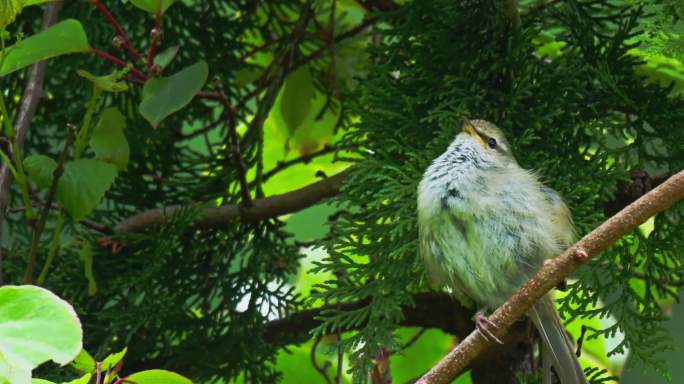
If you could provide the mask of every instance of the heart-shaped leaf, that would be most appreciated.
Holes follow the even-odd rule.
[[[192,384],[192,381],[185,377],[176,373],[169,371],[157,369],[143,371],[132,374],[125,379],[138,384]]]
[[[6,56],[0,68],[0,76],[3,76],[37,62],[43,60],[68,53],[81,52],[87,52],[90,48],[84,29],[79,21],[72,19],[67,19],[51,27],[44,31],[29,37],[6,49]]]
[[[43,155],[30,155],[23,159],[23,165],[30,178],[41,188],[48,188],[52,180],[54,170],[56,167],[56,163],[53,159]]]
[[[76,222],[82,219],[98,206],[105,193],[111,186],[117,174],[117,169],[114,165],[93,159],[78,159],[78,160],[67,162],[64,167],[64,171],[59,181],[57,192],[57,198],[64,206],[67,211]]]
[[[208,76],[208,65],[205,61],[200,61],[168,77],[153,78],[147,81],[143,88],[143,99],[140,105],[140,111],[144,118],[148,120],[152,126],[157,127],[163,119],[187,105],[200,90],[205,83]]]
[[[51,360],[59,364],[66,364],[78,354],[82,347],[82,331],[80,322],[72,306],[46,289],[35,286],[4,286],[0,288],[0,367],[0,376],[7,366],[13,367],[17,370],[31,370],[44,362]]]
[[[130,148],[123,131],[126,125],[125,118],[116,107],[110,107],[103,111],[90,139],[90,145],[96,155],[97,159],[116,165],[119,170],[125,170],[129,160]]]

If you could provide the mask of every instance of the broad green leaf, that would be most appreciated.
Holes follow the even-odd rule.
[[[74,161],[66,162],[65,168],[58,185],[57,194],[57,198],[64,206],[67,211],[76,222],[82,219],[98,206],[105,193],[111,186],[117,174],[117,170],[114,165],[97,160],[91,159],[80,159]]]
[[[115,368],[118,363],[122,361],[125,356],[127,352],[127,347],[124,347],[124,349],[118,352],[109,355],[102,361],[101,366],[103,371],[107,371],[107,370]]]
[[[34,379],[31,379],[31,384],[57,384],[53,382],[48,380],[36,378],[32,378]]]
[[[140,113],[149,121],[152,126],[157,127],[162,120],[171,114],[181,109],[190,102],[201,89],[205,83],[208,76],[208,67],[205,61],[200,61],[168,77],[153,78],[147,81],[143,88],[143,99],[140,105]]]
[[[31,384],[31,369],[29,368],[10,364],[4,357],[0,352],[0,384]]]
[[[71,367],[81,372],[86,373],[94,371],[96,368],[96,363],[93,357],[83,348],[71,364],[70,363]]]
[[[302,67],[289,75],[285,82],[283,91],[280,100],[280,107],[282,116],[287,128],[291,135],[295,132],[306,118],[310,111],[314,92],[313,82],[311,76],[307,67]]]
[[[92,82],[95,87],[107,92],[122,92],[128,90],[128,85],[125,83],[119,80],[122,76],[119,70],[112,74],[104,76],[96,76],[87,71],[83,70],[77,70],[78,75],[87,79]]]
[[[172,61],[176,56],[178,52],[180,47],[179,45],[175,45],[156,55],[154,59],[154,64],[157,65],[163,69],[167,67]]]
[[[169,371],[157,369],[148,370],[135,373],[127,377],[126,380],[140,384],[192,384],[192,381],[185,377],[176,373]]]
[[[69,53],[80,52],[87,52],[90,48],[84,29],[79,21],[72,19],[67,19],[51,27],[44,31],[29,37],[12,46],[8,47],[5,59],[0,70],[0,76],[3,76],[37,62],[57,56]]]
[[[163,13],[173,4],[175,0],[130,0],[130,2],[139,8],[145,11],[156,14],[157,12]]]
[[[120,170],[126,169],[129,159],[130,149],[126,138],[123,132],[126,126],[125,118],[116,107],[110,107],[103,111],[90,139],[90,145],[96,155],[97,159],[114,164]]]
[[[48,188],[52,180],[54,170],[57,164],[52,158],[42,155],[30,155],[23,159],[23,165],[30,178],[41,188]]]
[[[90,381],[92,377],[92,373],[88,373],[83,376],[77,379],[72,380],[65,384],[88,384]]]
[[[82,348],[82,331],[80,322],[72,306],[46,289],[35,286],[27,285],[23,286],[5,286],[0,288],[0,351],[6,363],[12,366],[30,370],[49,360],[63,365],[74,359]]]

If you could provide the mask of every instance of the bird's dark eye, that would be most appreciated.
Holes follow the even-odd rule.
[[[497,144],[497,143],[496,139],[492,138],[489,138],[488,141],[488,146],[492,149],[496,148]]]

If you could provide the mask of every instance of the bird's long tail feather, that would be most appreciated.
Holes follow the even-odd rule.
[[[577,358],[574,352],[572,343],[566,335],[553,302],[548,294],[532,306],[527,315],[531,318],[537,329],[543,342],[542,357],[545,360],[549,358],[551,363],[554,367],[561,384],[586,384],[587,380],[580,366]],[[550,372],[544,372],[544,382],[547,382],[550,376]],[[546,371],[549,364],[544,364]]]

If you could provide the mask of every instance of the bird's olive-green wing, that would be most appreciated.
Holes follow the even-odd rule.
[[[542,186],[542,191],[549,208],[548,210],[552,223],[549,229],[557,240],[559,247],[563,250],[572,245],[576,237],[573,226],[571,212],[559,194],[553,189],[546,186]]]

